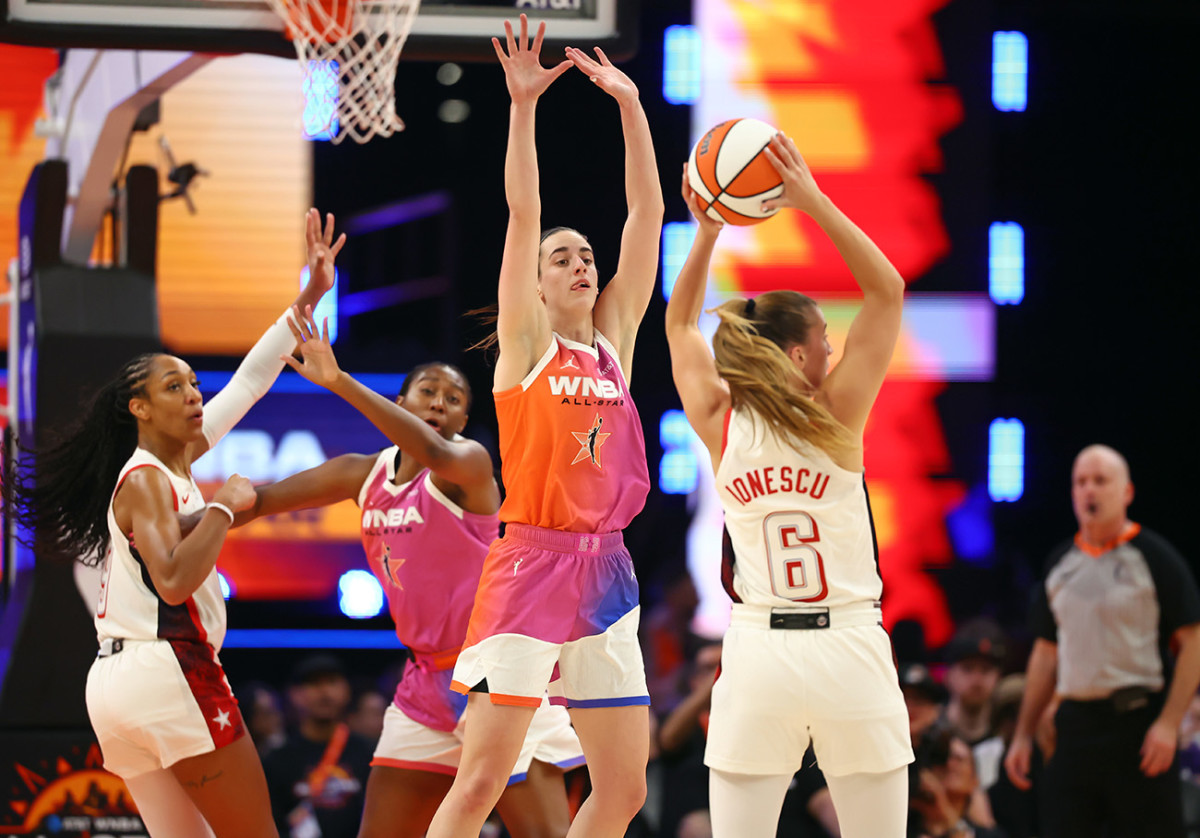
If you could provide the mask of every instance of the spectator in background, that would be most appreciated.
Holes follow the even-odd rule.
[[[290,731],[283,745],[267,755],[264,761],[273,814],[281,838],[354,838],[358,833],[372,753],[371,743],[351,730],[344,719],[351,695],[349,682],[340,661],[331,655],[318,654],[300,661],[290,678],[288,698],[295,714],[295,729]]]
[[[947,699],[946,690],[934,680],[928,668],[922,663],[910,662],[900,666],[899,679],[909,718],[910,734],[915,748],[927,730],[935,724],[941,716]]]
[[[1010,838],[1030,838],[1038,834],[1036,794],[1031,790],[1022,790],[1015,787],[1003,769],[1003,758],[1015,732],[1018,713],[1025,686],[1025,676],[1018,673],[1005,676],[997,686],[992,699],[992,719],[995,735],[975,746],[974,753],[981,788],[987,793],[997,825],[1007,833]],[[1040,773],[1040,764],[1035,770]]]
[[[286,739],[284,719],[279,694],[274,688],[262,681],[251,681],[242,685],[237,692],[238,702],[243,714],[247,729],[261,757],[282,745]]]
[[[643,652],[649,691],[652,705],[659,714],[669,713],[683,697],[686,681],[689,642],[695,640],[690,627],[698,604],[698,595],[689,572],[685,568],[669,581],[657,603],[648,609],[641,621],[639,641]]]
[[[1008,838],[1004,832],[996,828],[987,797],[980,789],[974,761],[969,745],[949,726],[937,725],[927,731],[916,751],[916,758],[912,767],[909,835],[921,838]]]
[[[720,664],[722,646],[721,642],[708,642],[697,648],[687,666],[686,694],[661,722],[658,739],[661,757],[663,793],[660,832],[661,838],[704,838],[712,835],[709,807],[709,771],[703,762],[712,692]]]
[[[992,695],[999,681],[1006,656],[1006,638],[998,625],[986,618],[980,618],[963,624],[947,646],[945,655],[948,666],[945,676],[945,684],[950,695],[943,716],[949,726],[972,747],[992,736]]]
[[[382,733],[386,711],[391,702],[385,693],[372,682],[364,681],[355,683],[347,716],[347,723],[352,731],[370,742],[373,746],[377,744]]]
[[[1092,838],[1113,829],[1126,838],[1179,838],[1184,835],[1177,750],[1181,722],[1200,681],[1200,594],[1187,564],[1170,543],[1127,518],[1134,491],[1126,460],[1114,449],[1094,444],[1079,452],[1072,470],[1072,500],[1079,533],[1051,554],[1045,579],[1038,589],[1031,616],[1036,639],[1027,668],[1027,684],[1014,737],[1004,765],[1017,788],[1029,788],[1034,729],[1055,692],[1063,697],[1055,717],[1055,747],[1044,771],[1042,825],[1046,838]],[[1169,645],[1178,649],[1172,674]]]

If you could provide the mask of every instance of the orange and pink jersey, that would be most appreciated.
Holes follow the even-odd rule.
[[[369,564],[384,589],[398,637],[413,653],[394,696],[394,704],[410,718],[437,730],[453,731],[466,700],[450,690],[451,671],[464,638],[488,545],[498,535],[498,517],[465,511],[435,487],[430,470],[421,470],[410,482],[395,484],[398,448],[392,447],[380,453],[357,498],[362,514],[362,540]]]
[[[500,520],[580,533],[605,533],[623,530],[642,508],[650,486],[641,424],[613,346],[597,331],[595,348],[555,335],[544,355],[519,385],[494,394],[500,437],[502,469],[507,495],[500,511]]]

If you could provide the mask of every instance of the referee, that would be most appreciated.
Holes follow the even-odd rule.
[[[1045,838],[1094,838],[1112,831],[1123,838],[1184,838],[1177,748],[1180,720],[1200,681],[1200,593],[1183,559],[1165,539],[1129,520],[1126,513],[1134,495],[1126,461],[1116,450],[1095,444],[1077,455],[1072,473],[1072,500],[1080,532],[1051,555],[1031,616],[1035,635],[1016,732],[1004,766],[1017,787],[1027,790],[1034,728],[1056,690],[1063,700],[1055,716],[1057,747],[1044,772],[1043,823]],[[1171,676],[1169,649],[1176,649],[1175,670]]]

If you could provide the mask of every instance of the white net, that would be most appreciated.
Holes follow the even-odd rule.
[[[421,0],[267,0],[275,12],[283,18],[303,72],[305,100],[304,125],[306,135],[339,143],[348,136],[362,144],[376,136],[389,136],[405,127],[403,121],[396,115],[394,89],[397,63]]]

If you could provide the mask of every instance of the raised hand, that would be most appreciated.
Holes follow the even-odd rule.
[[[784,187],[782,195],[778,198],[767,200],[762,203],[762,209],[767,210],[785,207],[791,207],[810,213],[816,208],[821,198],[822,194],[801,154],[792,140],[781,132],[775,136],[765,150],[765,154],[783,179]]]
[[[318,329],[313,319],[312,306],[307,306],[302,314],[298,306],[294,306],[289,321],[289,326],[297,342],[301,356],[301,361],[289,355],[281,356],[282,361],[306,379],[322,386],[328,386],[338,379],[340,370],[330,344],[328,323],[326,317],[323,331]]]
[[[701,230],[714,236],[724,227],[724,223],[713,219],[701,208],[699,196],[691,186],[688,175],[688,163],[684,162],[681,189],[682,196]]]
[[[594,48],[599,61],[595,60],[579,49],[567,46],[565,53],[572,63],[589,77],[592,82],[617,100],[619,104],[630,104],[638,99],[638,89],[629,77],[614,66],[599,47]]]
[[[523,13],[520,17],[520,38],[515,38],[510,21],[504,22],[507,50],[503,49],[498,38],[492,38],[493,47],[505,73],[507,87],[514,104],[533,102],[560,76],[572,65],[568,59],[551,68],[545,68],[540,63],[540,53],[545,31],[545,21],[541,22],[531,45],[528,39],[528,19]]]
[[[327,214],[324,230],[322,228],[320,214],[317,209],[311,208],[305,216],[305,232],[309,273],[309,283],[305,291],[311,289],[317,299],[334,286],[334,261],[345,243],[346,237],[344,233],[333,243],[334,217],[332,213]]]

